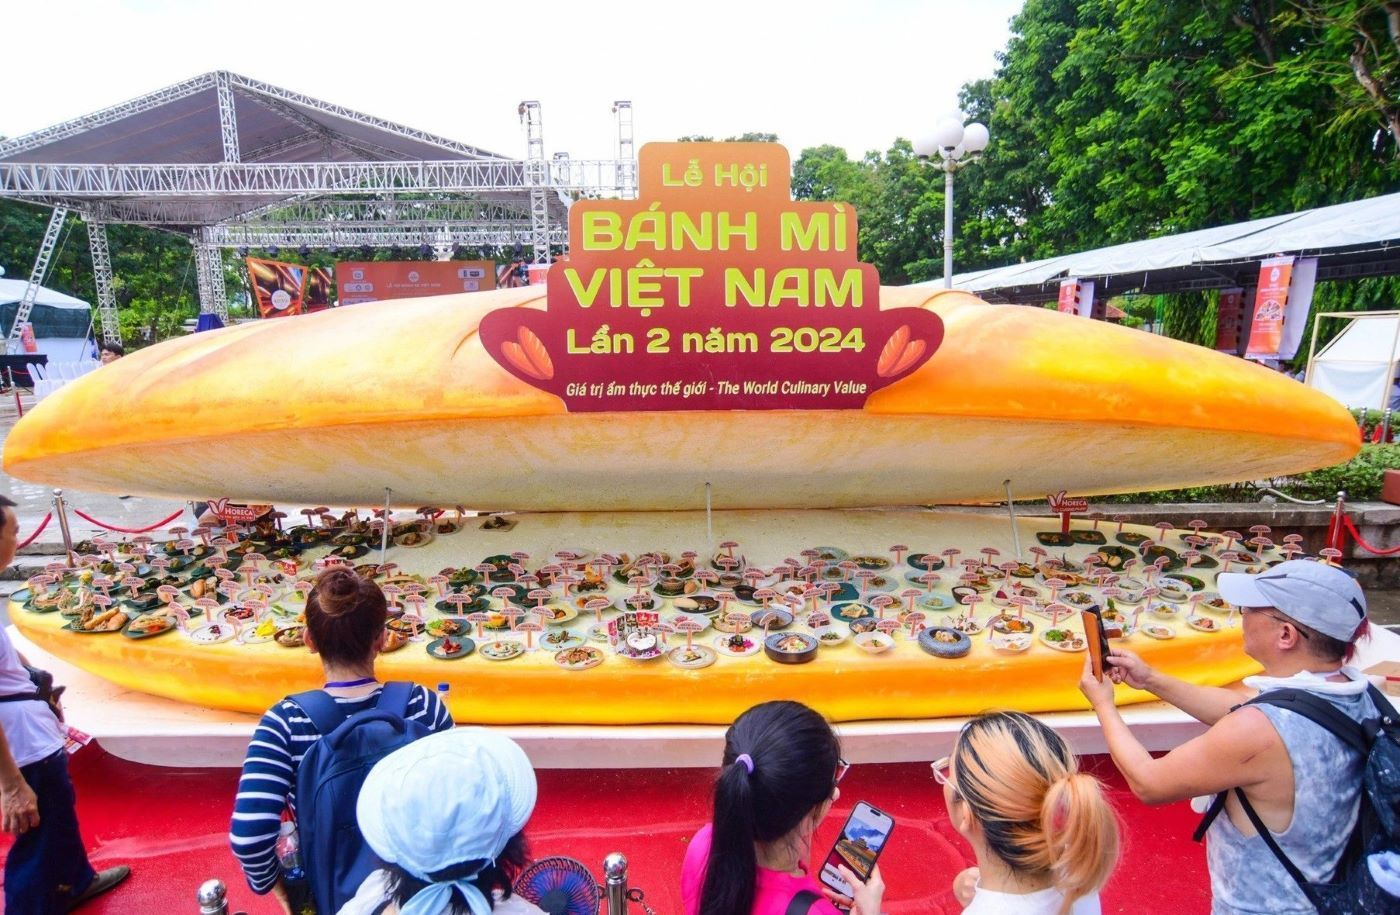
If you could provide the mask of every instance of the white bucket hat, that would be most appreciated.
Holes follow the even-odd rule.
[[[431,735],[391,753],[374,766],[361,788],[357,804],[357,820],[366,842],[383,861],[398,866],[415,878],[433,884],[414,896],[401,910],[402,915],[442,912],[455,886],[465,895],[473,913],[490,913],[491,905],[471,882],[476,873],[436,882],[432,876],[460,863],[476,860],[494,861],[514,835],[523,829],[534,808],[538,791],[534,771],[524,751],[510,739],[483,728],[465,727]]]

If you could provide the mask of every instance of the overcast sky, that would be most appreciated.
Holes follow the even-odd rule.
[[[527,98],[541,101],[546,154],[565,150],[577,159],[613,157],[616,132],[611,109],[614,99],[632,100],[637,144],[698,133],[718,138],[750,131],[776,132],[795,157],[807,146],[833,142],[855,157],[926,129],[954,106],[960,84],[992,74],[1022,0],[872,0],[857,2],[590,2],[469,3],[434,0],[361,2],[152,0],[22,1],[0,11],[0,28],[7,36],[0,135],[17,136],[142,95],[206,71],[224,69],[509,156],[524,157],[525,141],[516,106]]]

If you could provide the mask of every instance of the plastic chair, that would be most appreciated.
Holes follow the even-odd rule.
[[[31,376],[35,383],[37,396],[37,383],[48,378],[48,370],[46,366],[38,363],[30,363],[29,368]]]

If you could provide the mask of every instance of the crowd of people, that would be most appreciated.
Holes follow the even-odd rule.
[[[520,746],[488,728],[456,727],[436,693],[419,685],[381,682],[375,672],[388,610],[380,587],[347,569],[323,572],[307,599],[306,643],[325,669],[325,688],[285,697],[264,714],[249,745],[234,804],[229,841],[253,892],[275,894],[287,912],[353,915],[542,915],[510,889],[529,859],[525,832],[537,799],[535,773]],[[1317,910],[1280,855],[1311,881],[1326,881],[1338,869],[1361,804],[1363,756],[1295,709],[1261,700],[1292,690],[1319,698],[1358,723],[1394,713],[1346,660],[1366,629],[1365,597],[1352,576],[1328,564],[1296,559],[1255,575],[1224,573],[1218,578],[1222,597],[1241,608],[1245,650],[1264,670],[1244,683],[1258,698],[1242,707],[1246,692],[1197,686],[1164,676],[1127,649],[1112,648],[1102,680],[1086,665],[1081,687],[1099,718],[1110,754],[1137,798],[1151,805],[1214,794],[1205,847],[1215,914],[1299,915]],[[933,762],[929,798],[940,787],[949,825],[966,841],[976,865],[958,874],[950,890],[969,915],[1092,915],[1102,910],[1098,895],[1117,865],[1121,826],[1104,790],[1056,732],[1031,715],[1008,711],[982,714],[961,726],[948,757]],[[841,880],[826,881],[813,837],[836,803],[847,767],[837,733],[819,713],[796,701],[771,701],[746,710],[727,730],[709,818],[689,842],[679,877],[685,915],[880,915],[886,886],[877,863],[856,872],[847,857],[830,867]],[[5,911],[22,915],[70,911],[122,881],[127,867],[94,872],[83,852],[56,705],[35,691],[23,660],[0,630],[0,797],[5,829],[18,837],[5,863]],[[1151,691],[1209,726],[1203,734],[1155,758],[1137,741],[1114,707],[1115,684]],[[13,505],[0,497],[0,564],[13,560],[16,527]]]

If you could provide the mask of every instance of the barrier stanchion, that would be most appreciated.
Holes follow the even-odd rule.
[[[18,416],[22,418],[24,414],[21,400],[18,388],[15,384],[12,371],[10,367],[6,366],[6,373],[8,384],[14,396]]]
[[[58,519],[61,534],[65,550],[65,560],[71,569],[74,565],[74,558],[73,543],[66,512],[66,505],[64,501],[62,489],[54,489],[52,503],[54,512]]]
[[[199,915],[228,915],[227,891],[223,882],[217,879],[210,879],[202,884],[198,889],[196,899],[199,905]]]
[[[1345,501],[1346,495],[1345,491],[1338,491],[1336,505],[1332,519],[1329,523],[1325,546],[1333,549],[1344,550],[1344,541],[1343,521],[1345,509]]]
[[[608,915],[626,915],[628,908],[627,858],[620,853],[612,853],[605,857],[603,865],[605,877],[605,894]]]

